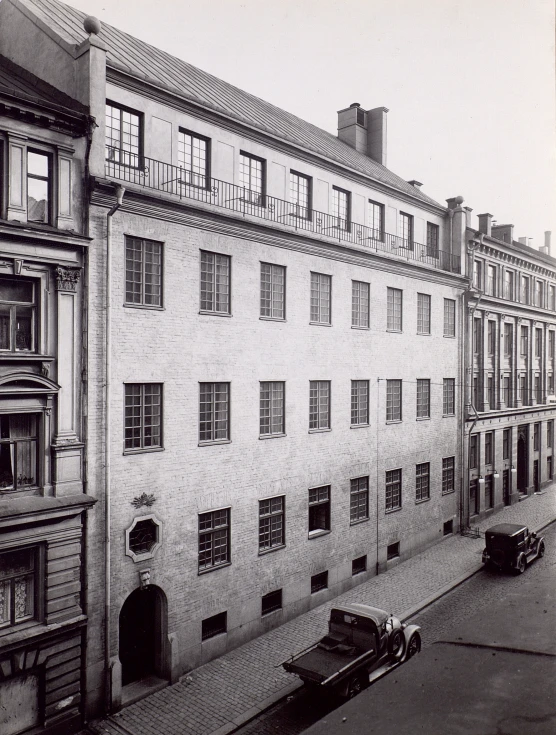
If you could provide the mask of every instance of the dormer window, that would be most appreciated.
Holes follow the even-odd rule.
[[[0,351],[11,352],[35,352],[36,290],[33,282],[22,279],[0,277]]]
[[[51,163],[49,155],[38,151],[27,150],[27,218],[29,222],[51,223],[50,203],[51,179]]]

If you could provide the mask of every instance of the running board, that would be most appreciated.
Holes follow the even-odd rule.
[[[373,671],[369,675],[369,685],[380,679],[394,669],[398,667],[402,662],[400,661],[386,664]]]

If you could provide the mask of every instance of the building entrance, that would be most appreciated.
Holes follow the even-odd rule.
[[[517,451],[517,487],[520,493],[527,493],[528,477],[528,425],[519,426],[518,434]]]
[[[122,669],[122,686],[126,685],[153,675],[162,676],[161,670],[163,633],[162,629],[163,615],[163,601],[161,591],[154,586],[150,586],[145,589],[136,589],[126,600],[120,613],[119,624],[119,656]]]

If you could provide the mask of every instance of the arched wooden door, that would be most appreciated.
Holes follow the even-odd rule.
[[[162,676],[161,665],[164,657],[162,651],[164,636],[164,606],[163,593],[156,586],[149,586],[145,589],[135,589],[126,600],[121,610],[119,620],[119,656],[122,669],[122,686],[126,685],[153,675]]]

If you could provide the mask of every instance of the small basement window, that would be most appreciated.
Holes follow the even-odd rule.
[[[366,571],[367,567],[367,556],[365,555],[360,557],[353,560],[352,563],[352,576],[359,574]]]
[[[261,614],[263,616],[273,612],[277,610],[282,609],[282,589],[280,589],[267,594],[262,597]]]
[[[328,571],[327,571],[311,576],[311,595],[321,590],[328,588]]]
[[[400,554],[400,543],[396,542],[387,546],[387,562],[394,559],[399,558]]]
[[[202,621],[202,639],[203,641],[221,634],[227,632],[227,613],[226,611],[213,616]]]
[[[453,520],[450,520],[443,523],[443,535],[445,536],[449,535],[453,533]]]

